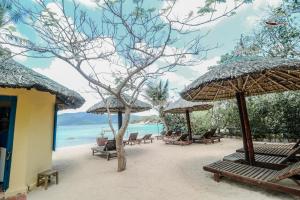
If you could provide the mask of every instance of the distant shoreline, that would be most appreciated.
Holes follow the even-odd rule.
[[[88,123],[84,124],[86,123],[82,123],[80,124],[58,124],[58,126],[74,126],[89,125],[105,125],[109,123]],[[150,124],[157,125],[155,124],[160,124],[162,123],[150,122],[146,121],[144,122],[130,122],[129,124],[139,125],[139,124],[143,125],[141,124],[145,124],[152,125]],[[116,124],[118,123],[114,123],[112,124]]]

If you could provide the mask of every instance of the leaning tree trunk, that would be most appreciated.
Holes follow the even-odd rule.
[[[159,110],[160,117],[166,130],[167,133],[169,129],[169,126],[168,126],[165,114],[163,111],[163,107],[162,106]]]
[[[126,108],[125,106],[125,113],[123,119],[122,125],[118,132],[116,136],[116,144],[118,163],[118,172],[124,171],[126,168],[126,160],[124,147],[123,142],[123,138],[128,126],[130,118],[130,112],[131,112],[130,108]]]

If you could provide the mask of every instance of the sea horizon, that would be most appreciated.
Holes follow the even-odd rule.
[[[110,128],[108,124],[89,124],[85,125],[57,125],[56,147],[59,148],[75,146],[96,143],[96,138],[102,136],[101,133],[103,133],[106,138],[113,139],[113,135]],[[151,134],[154,136],[159,135],[163,128],[163,124],[151,123],[147,124],[141,123],[134,124],[129,124],[129,125],[124,136],[125,139],[129,137],[129,133],[138,132],[138,138],[142,137],[146,134]],[[112,124],[116,131],[117,127],[117,123]]]

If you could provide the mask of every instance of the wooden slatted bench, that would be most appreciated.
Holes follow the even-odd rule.
[[[44,186],[47,191],[48,185],[48,183],[51,182],[52,177],[55,177],[56,181],[56,183],[57,185],[59,180],[58,171],[53,169],[49,169],[49,170],[44,171],[38,174],[37,181],[37,187],[42,186],[40,185],[44,185]]]
[[[285,157],[275,156],[263,155],[259,154],[255,154],[255,158],[256,166],[259,166],[272,169],[282,169],[286,167],[287,166],[286,159]],[[244,153],[236,152],[222,158],[225,161],[229,161],[246,164],[245,158],[245,154]]]
[[[297,180],[293,179],[294,176],[300,173],[300,162],[295,163],[281,170],[275,170],[258,167],[243,164],[227,161],[219,161],[203,167],[204,170],[214,173],[214,180],[219,182],[222,177],[226,177],[233,180],[240,182],[257,186],[267,189],[274,190],[281,192],[288,193],[294,195],[300,196],[300,192],[299,183]],[[289,185],[283,185],[280,181],[287,178],[290,178],[298,184],[294,187]]]
[[[92,154],[93,156],[97,154],[97,155],[104,156],[105,156],[108,161],[112,158],[115,157],[117,157],[117,151],[115,150],[106,150],[102,147],[96,146],[98,147],[93,147],[91,148],[92,152]]]
[[[293,149],[289,148],[275,148],[267,147],[260,145],[258,146],[254,146],[254,153],[257,154],[267,155],[276,156],[286,157],[287,156],[292,152],[294,152],[294,155],[298,153],[300,152],[300,148],[298,147]],[[239,148],[241,149],[237,149],[236,152],[244,153],[244,148]],[[297,151],[298,149],[298,152]]]

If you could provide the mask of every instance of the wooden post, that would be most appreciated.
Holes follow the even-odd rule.
[[[241,124],[243,135],[243,141],[245,153],[245,157],[246,161],[248,161],[250,165],[255,165],[254,149],[253,146],[252,137],[249,120],[247,110],[246,102],[244,92],[237,92],[236,95],[237,101],[240,117]]]
[[[188,110],[186,110],[186,117],[188,132],[189,136],[189,140],[192,140],[192,135],[191,126],[190,119],[190,115]]]
[[[56,143],[57,127],[57,116],[58,108],[57,104],[55,104],[54,109],[54,119],[53,124],[54,122],[53,129],[53,137],[52,150],[55,151],[56,151]]]
[[[122,125],[122,112],[120,111],[118,111],[118,128],[120,129]]]

